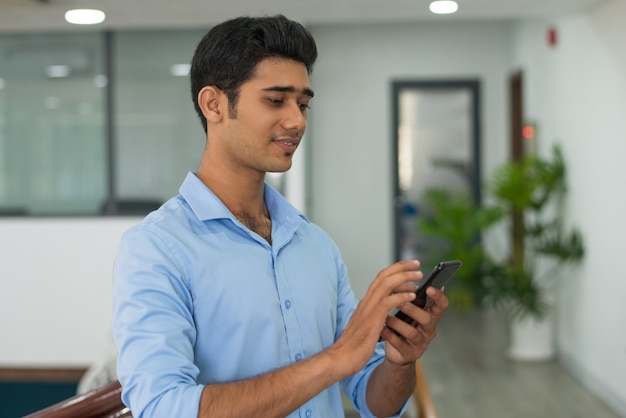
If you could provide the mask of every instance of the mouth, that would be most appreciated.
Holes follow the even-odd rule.
[[[299,139],[293,138],[289,138],[287,139],[273,139],[275,140],[271,141],[280,147],[286,152],[291,153],[295,152],[299,144]]]

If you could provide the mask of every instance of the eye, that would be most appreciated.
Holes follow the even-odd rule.
[[[299,103],[299,108],[300,106],[301,111],[306,111],[310,109],[310,107],[309,103]]]
[[[270,104],[274,106],[281,106],[283,103],[284,105],[284,100],[282,99],[270,97],[267,98],[267,99]]]

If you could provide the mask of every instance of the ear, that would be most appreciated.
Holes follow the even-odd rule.
[[[227,103],[226,97],[223,92],[214,86],[205,86],[198,94],[198,104],[202,112],[208,123],[215,123],[221,121],[225,114]]]

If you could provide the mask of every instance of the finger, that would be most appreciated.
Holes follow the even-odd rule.
[[[415,292],[401,292],[389,294],[382,298],[376,299],[366,297],[362,299],[352,317],[362,317],[370,323],[372,319],[380,314],[381,328],[389,313],[395,307],[403,305],[411,305],[416,296]]]
[[[403,334],[391,328],[385,328],[384,332],[381,334],[386,344],[391,346],[401,354],[408,361],[413,361],[421,355],[434,337],[434,332],[430,333],[425,333],[419,328],[408,327],[410,328],[406,328],[407,332]]]
[[[368,292],[376,299],[382,298],[394,293],[408,292],[415,293],[416,287],[415,283],[422,279],[423,275],[421,271],[411,270],[399,271],[386,269],[381,272],[370,285]],[[391,271],[395,271],[395,273],[388,275],[384,275]]]
[[[393,289],[392,293],[411,292],[415,293],[417,291],[418,287],[415,283],[411,282],[404,282],[400,284],[400,285]]]
[[[382,270],[377,274],[376,279],[390,277],[394,276],[400,273],[410,272],[414,273],[417,272],[420,266],[420,262],[417,260],[406,260],[397,262],[387,267]]]
[[[437,316],[441,316],[445,311],[448,307],[449,301],[446,295],[444,294],[443,289],[441,290],[431,287],[426,290],[427,295],[431,298],[432,302],[428,308],[429,311]]]
[[[401,319],[391,315],[387,317],[386,322],[387,326],[396,331],[406,338],[411,338],[414,334],[416,328],[421,327],[428,326],[432,320],[432,315],[420,308],[410,303],[399,306],[399,310],[411,318],[415,323],[408,323]]]
[[[448,298],[441,291],[434,288],[427,289],[427,295],[431,298],[431,301],[425,310],[431,317],[427,318],[419,316],[416,320],[419,324],[418,328],[422,330],[428,338],[434,338],[435,329],[440,319],[448,307]],[[432,337],[428,337],[428,335],[432,335]]]
[[[415,306],[411,302],[415,299],[416,295],[414,291],[409,291],[407,292],[400,292],[394,293],[389,296],[386,301],[389,306],[387,310],[388,311],[393,308],[406,305]]]
[[[406,338],[391,328],[385,327],[381,333],[381,341],[385,341],[386,343],[391,345],[400,352],[404,352],[410,348],[410,344]]]

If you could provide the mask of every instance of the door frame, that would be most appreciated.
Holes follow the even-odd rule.
[[[403,199],[400,188],[398,155],[399,151],[399,96],[402,90],[409,89],[421,89],[430,91],[434,90],[465,89],[470,90],[473,113],[471,117],[472,128],[471,130],[473,163],[470,172],[471,193],[476,203],[480,204],[481,198],[481,84],[479,79],[458,79],[448,80],[417,79],[413,80],[394,80],[391,84],[391,90],[392,116],[391,120],[392,156],[393,201],[394,231],[394,257],[396,261],[401,260],[401,242],[400,244]]]

